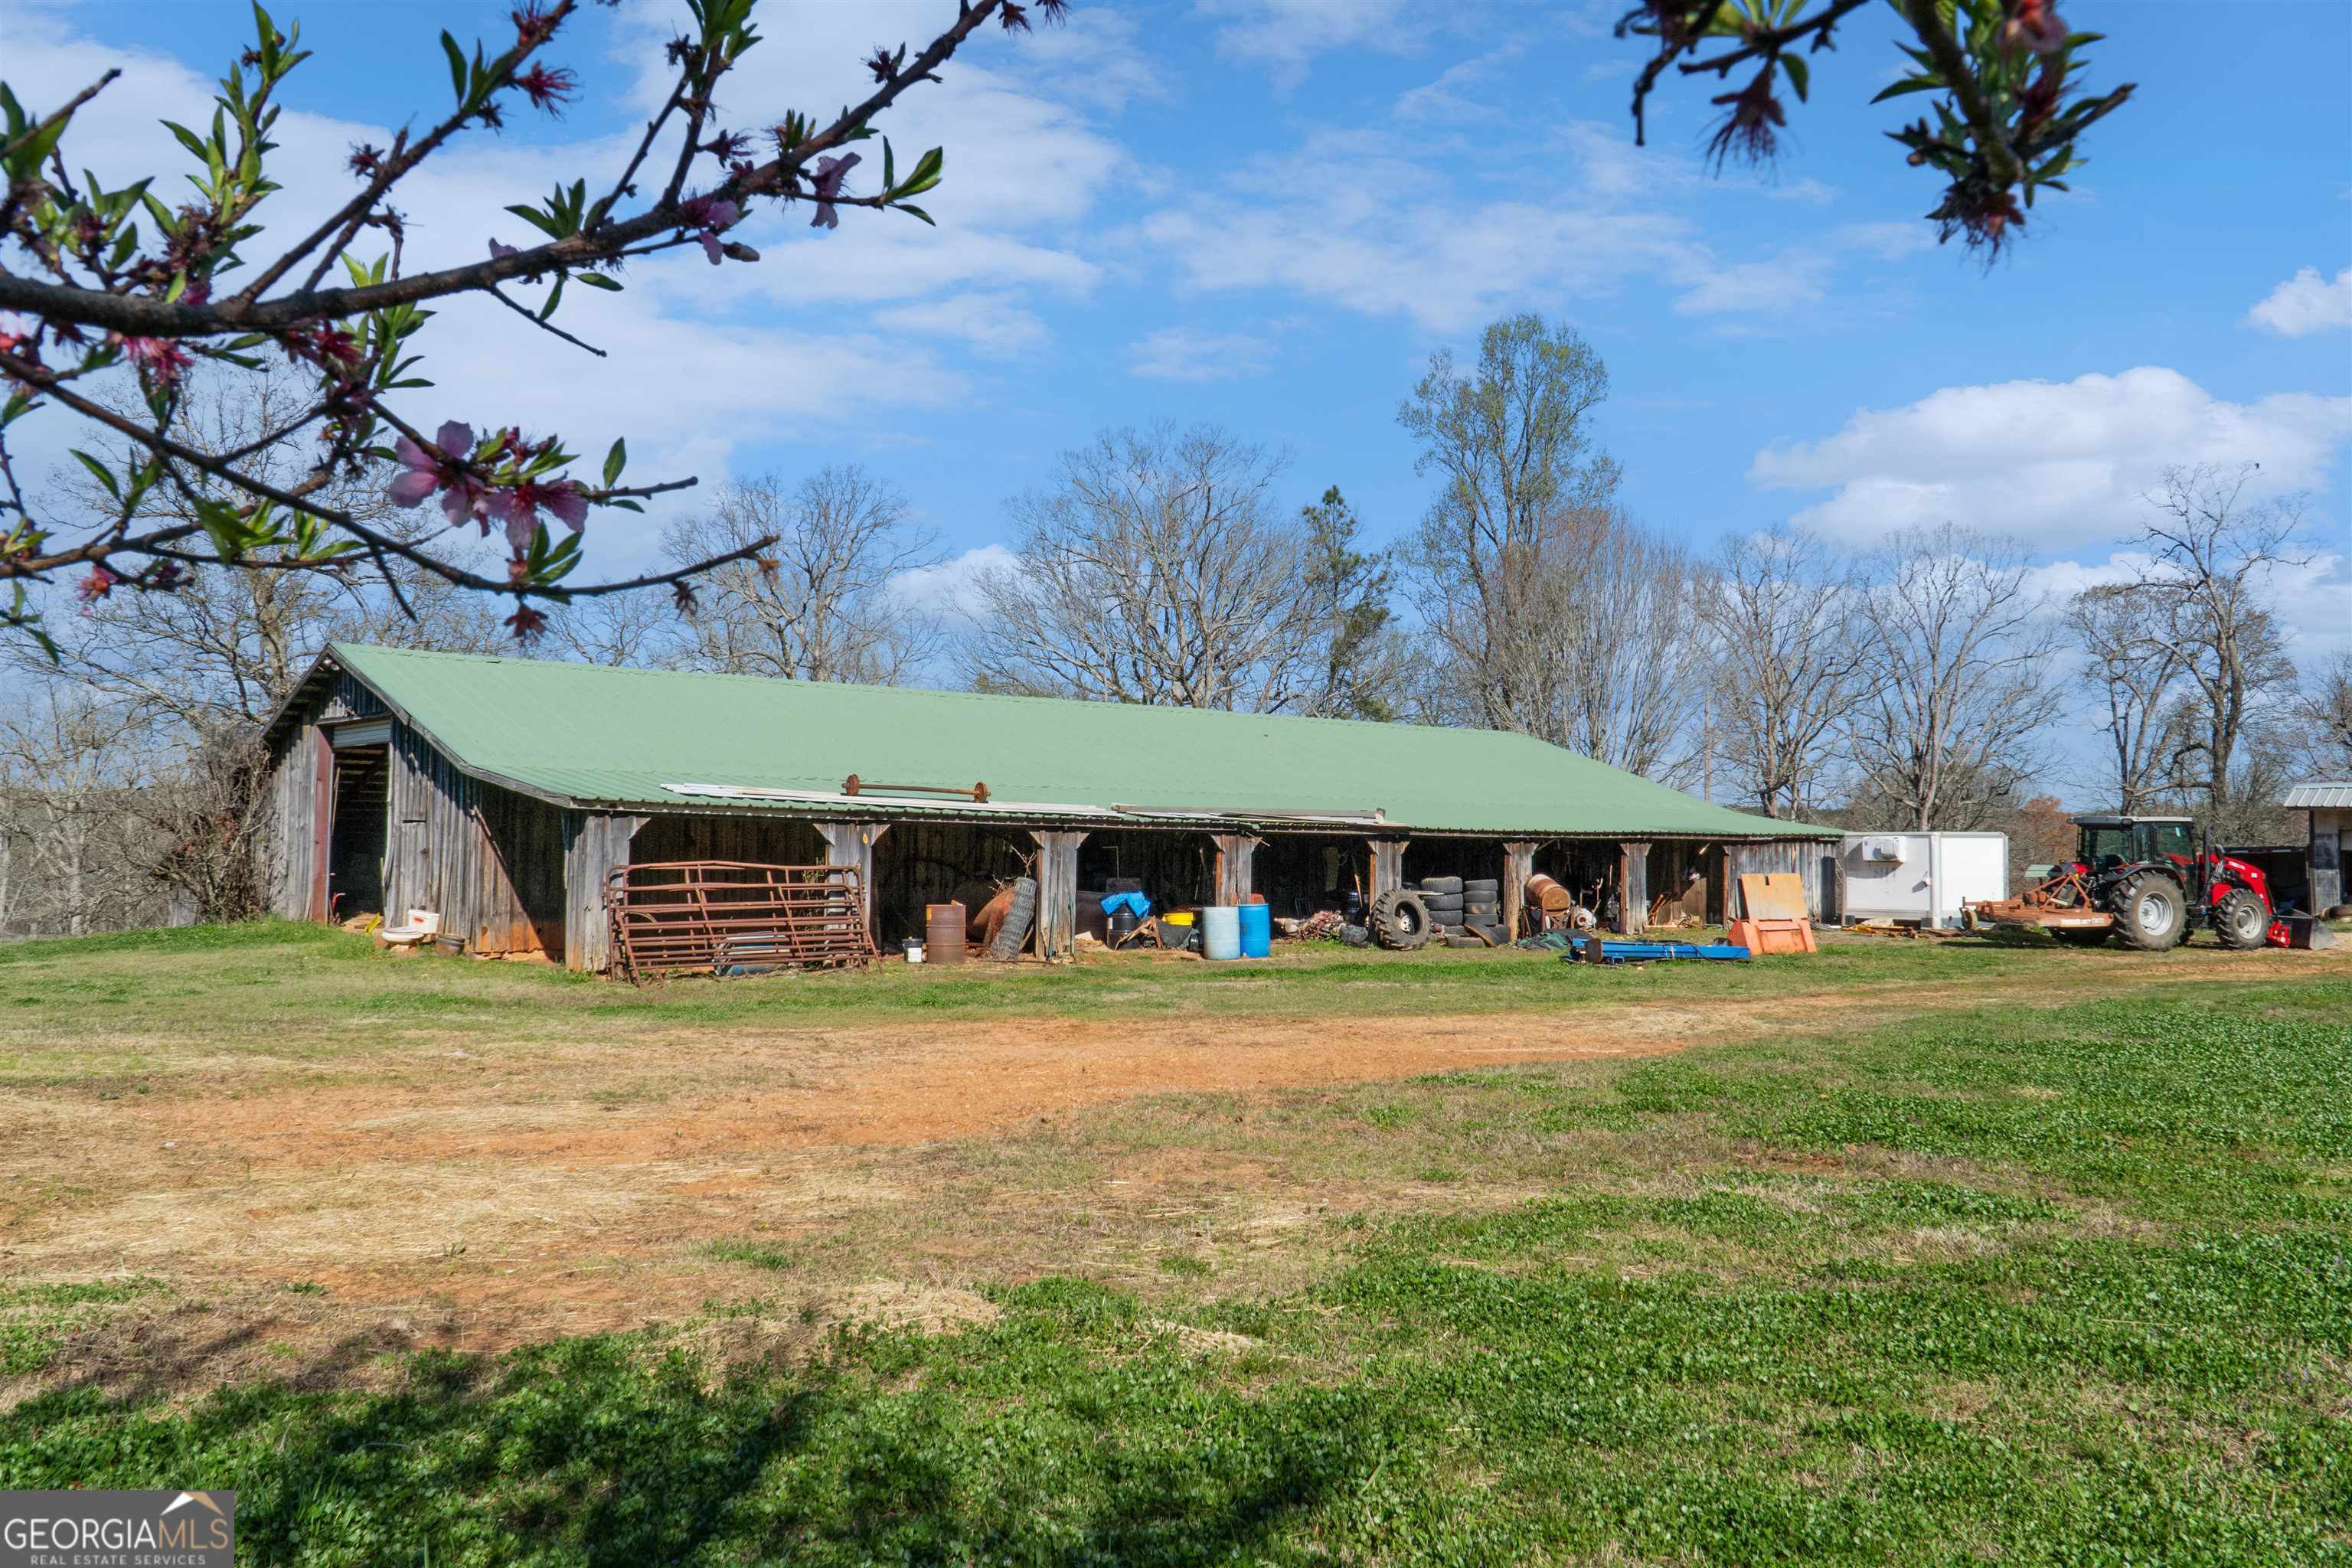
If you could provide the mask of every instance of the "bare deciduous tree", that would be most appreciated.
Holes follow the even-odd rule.
[[[51,687],[16,711],[0,714],[0,839],[6,842],[5,933],[77,935],[160,921],[165,911],[157,884],[145,873],[135,817],[125,803],[150,778],[134,719],[121,705],[97,700],[86,693]]]
[[[1308,531],[1276,517],[1270,493],[1285,460],[1220,429],[1110,431],[1062,457],[1056,484],[1013,501],[1017,565],[985,573],[978,581],[979,623],[965,654],[969,676],[981,688],[1136,703],[1262,711],[1307,710],[1329,693],[1329,648],[1345,574],[1318,560]]]
[[[1865,675],[1871,693],[1845,726],[1872,795],[1906,827],[1966,830],[1980,826],[2008,804],[2035,765],[2035,736],[2057,715],[2062,699],[2045,675],[2058,636],[2031,583],[2023,549],[2016,544],[1948,524],[1899,533],[1873,563],[1873,579],[1861,599]]]
[[[549,641],[557,654],[578,663],[653,668],[675,668],[687,656],[688,646],[685,620],[667,599],[646,594],[606,595],[570,606],[551,618]]]
[[[1834,769],[1839,725],[1871,689],[1858,606],[1862,592],[1849,563],[1811,533],[1783,529],[1727,541],[1696,608],[1714,638],[1709,750],[1727,763],[1738,797],[1753,801],[1770,817],[1800,818],[1822,797]]]
[[[1472,722],[1562,742],[1556,640],[1566,587],[1558,570],[1563,527],[1608,505],[1619,482],[1616,464],[1592,450],[1587,416],[1607,396],[1607,373],[1598,355],[1574,331],[1524,314],[1495,322],[1485,331],[1475,374],[1457,374],[1450,352],[1439,352],[1399,413],[1399,423],[1423,445],[1415,470],[1443,476],[1444,487],[1403,553],[1409,591],[1424,625],[1438,643]]]
[[[2231,471],[2211,465],[2168,468],[2147,500],[2153,514],[2139,541],[2152,563],[2137,584],[2161,607],[2166,639],[2179,651],[2189,692],[2174,710],[2173,764],[2179,785],[2200,796],[2208,824],[2226,837],[2269,816],[2267,803],[2249,796],[2267,785],[2245,776],[2247,745],[2278,716],[2291,698],[2296,677],[2268,596],[2271,573],[2308,560],[2295,552],[2305,504],[2300,496],[2250,502],[2243,494],[2257,467],[2250,463]],[[2276,772],[2276,759],[2263,759],[2264,774]]]
[[[2352,654],[2339,654],[2325,670],[2318,672],[2294,709],[2293,722],[2301,741],[2304,766],[2312,773],[2332,778],[2352,778]]]
[[[674,524],[664,539],[674,560],[714,557],[772,535],[776,542],[761,559],[731,561],[703,576],[688,611],[685,662],[697,668],[778,678],[868,684],[896,681],[917,668],[937,645],[936,626],[889,592],[892,577],[940,560],[931,534],[908,523],[908,504],[895,488],[854,465],[827,468],[789,489],[773,475],[727,486],[710,515]]]
[[[2136,584],[2097,586],[2076,595],[2067,606],[2066,624],[2085,661],[2082,678],[2097,697],[2101,729],[2107,738],[2107,785],[2118,809],[2132,813],[2157,805],[2171,779],[2170,723],[2184,668],[2182,652],[2168,635],[2166,606]]]

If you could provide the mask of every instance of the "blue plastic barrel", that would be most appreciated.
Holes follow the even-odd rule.
[[[1208,960],[1234,960],[1240,956],[1239,911],[1233,906],[1205,907],[1200,911],[1202,935],[1202,954]]]
[[[1270,907],[1264,903],[1249,903],[1238,907],[1239,944],[1241,956],[1247,958],[1265,958],[1270,956],[1271,926]]]

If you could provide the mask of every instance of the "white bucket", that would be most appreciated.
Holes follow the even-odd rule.
[[[924,942],[909,939],[904,944],[905,961],[910,964],[920,964],[926,962],[926,947]]]

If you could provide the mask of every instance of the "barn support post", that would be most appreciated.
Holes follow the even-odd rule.
[[[564,963],[568,970],[602,973],[612,964],[611,929],[604,898],[611,872],[630,864],[632,839],[647,820],[646,816],[571,811],[562,814],[565,858]]]
[[[869,931],[879,942],[875,931],[875,846],[890,826],[886,823],[853,821],[827,821],[813,824],[828,845],[827,865],[856,869],[858,873],[863,919]]]
[[[330,885],[330,868],[333,824],[336,813],[335,763],[331,737],[323,728],[315,724],[307,727],[310,753],[309,758],[310,816],[307,823],[309,860],[305,914],[309,920],[331,923],[333,914]]]
[[[2311,913],[2320,914],[2346,901],[2347,890],[2342,861],[2345,830],[2352,826],[2352,812],[2315,806],[2308,811],[2309,840],[2307,868],[2308,894],[2306,901]]]
[[[1076,830],[1033,830],[1033,837],[1041,847],[1037,864],[1038,900],[1034,928],[1036,953],[1046,961],[1068,961],[1074,957],[1077,885],[1077,851],[1088,834]]]
[[[1376,899],[1384,893],[1403,887],[1402,857],[1409,841],[1404,839],[1372,839],[1370,843],[1370,887],[1367,897]]]
[[[1245,834],[1212,834],[1217,851],[1214,883],[1214,898],[1216,904],[1237,906],[1250,901],[1254,888],[1253,868],[1255,852],[1263,845],[1263,839]]]
[[[1533,875],[1534,858],[1538,846],[1535,841],[1505,841],[1502,845],[1504,865],[1501,876],[1501,915],[1507,940],[1516,941],[1521,933],[1526,881]]]
[[[1625,842],[1620,844],[1619,918],[1615,929],[1621,935],[1640,935],[1646,931],[1646,918],[1649,901],[1647,859],[1650,845],[1646,842]]]

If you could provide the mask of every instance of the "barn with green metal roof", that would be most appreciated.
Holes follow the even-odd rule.
[[[1835,831],[1734,811],[1526,736],[1496,731],[617,668],[334,644],[272,721],[269,868],[276,912],[305,920],[429,907],[452,939],[482,954],[540,951],[582,969],[606,965],[604,896],[614,870],[633,863],[703,859],[861,867],[870,922],[884,944],[919,930],[924,905],[1025,869],[1041,879],[1040,951],[1067,952],[1069,891],[1132,878],[1166,906],[1264,899],[1280,914],[1305,913],[1333,891],[1441,875],[1497,878],[1509,905],[1532,869],[1612,899],[1633,930],[1661,897],[1719,918],[1728,877],[1743,870],[1798,870],[1816,888]]]

